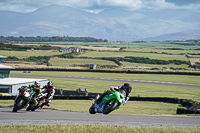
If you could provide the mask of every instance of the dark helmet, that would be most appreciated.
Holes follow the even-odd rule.
[[[53,84],[50,80],[47,84],[47,88],[51,90],[52,88],[53,90]]]
[[[132,89],[132,86],[128,83],[124,83],[124,85],[122,85],[121,90],[122,88],[125,92],[130,93]]]

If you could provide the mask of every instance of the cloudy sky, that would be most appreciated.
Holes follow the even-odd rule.
[[[150,10],[169,9],[185,9],[200,12],[200,0],[84,0],[84,3],[83,0],[0,0],[0,10],[6,10],[20,12],[25,13],[34,11],[41,7],[50,5],[54,4],[59,5],[64,5],[69,6],[83,10],[91,12],[96,13],[105,9],[112,8],[118,8],[130,10],[137,10],[142,9],[142,10],[146,9]]]

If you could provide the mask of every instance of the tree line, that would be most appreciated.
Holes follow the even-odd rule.
[[[36,37],[28,37],[18,36],[20,37],[8,36],[9,37],[0,36],[0,42],[3,42],[1,43],[6,42],[108,42],[108,40],[104,39],[105,40],[101,39],[97,39],[92,37],[75,37],[61,36],[45,37],[38,36]]]
[[[47,45],[48,44],[42,45],[30,45],[32,46],[28,45],[24,45],[20,46],[22,45],[18,45],[8,44],[0,43],[0,47],[1,45],[0,50],[16,51],[27,51],[28,49],[31,50],[31,49],[38,50],[58,50],[62,47],[58,47]]]
[[[152,64],[156,64],[165,65],[173,63],[177,65],[185,64],[189,65],[189,63],[188,61],[176,60],[163,60],[153,59],[142,57],[133,57],[129,56],[123,57],[104,57],[100,58],[84,57],[74,57],[74,54],[72,53],[66,53],[61,55],[43,56],[31,56],[27,58],[20,59],[14,56],[8,56],[8,58],[3,60],[6,61],[16,61],[23,60],[29,62],[36,62],[38,64],[47,64],[47,66],[52,65],[49,62],[49,61],[52,57],[67,58],[72,58],[89,59],[97,59],[113,61],[115,63],[119,66],[124,65],[120,62],[127,61],[125,62],[136,63]]]
[[[139,57],[125,56],[127,57],[122,58],[124,57],[111,57],[113,58],[107,57],[102,58],[100,59],[112,61],[116,63],[116,64],[120,66],[124,64],[121,63],[121,61],[124,61],[132,63],[137,63],[152,64],[156,64],[165,65],[173,63],[176,65],[186,64],[189,65],[189,62],[188,61],[176,60],[163,60],[155,59],[151,59],[147,57],[146,58],[144,57]]]

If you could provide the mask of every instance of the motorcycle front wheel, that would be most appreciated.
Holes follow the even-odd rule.
[[[96,112],[95,113],[95,108],[94,104],[90,107],[89,112],[91,114],[95,114]]]
[[[16,105],[15,103],[12,111],[12,112],[16,112],[20,109],[21,109],[23,105],[23,101],[25,100],[21,99],[18,99],[18,102],[17,100]]]
[[[106,104],[103,111],[103,114],[108,114],[117,108],[118,104],[118,102],[114,102],[111,104]]]

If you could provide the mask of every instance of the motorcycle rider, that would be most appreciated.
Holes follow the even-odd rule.
[[[33,104],[34,106],[37,102],[36,98],[37,98],[42,91],[41,92],[40,86],[41,86],[40,82],[36,81],[35,80],[34,84],[30,84],[29,86],[33,92],[32,99],[33,97]]]
[[[44,94],[47,93],[45,97],[45,104],[44,102],[42,106],[46,105],[47,106],[49,107],[52,99],[53,99],[54,93],[55,95],[55,90],[52,82],[50,81],[46,84],[48,85],[46,85],[42,88],[44,89],[42,93]]]
[[[120,89],[124,90],[126,93],[126,97],[122,100],[122,104],[126,104],[127,102],[130,98],[130,93],[132,89],[132,87],[129,83],[125,83],[121,86],[115,87],[111,86],[110,89],[111,90],[110,92],[109,90],[105,91],[104,92],[98,99],[99,94],[98,96],[97,94],[96,100],[96,104],[98,104],[102,101],[103,97],[109,94],[111,94],[111,91],[119,91],[120,91]]]

